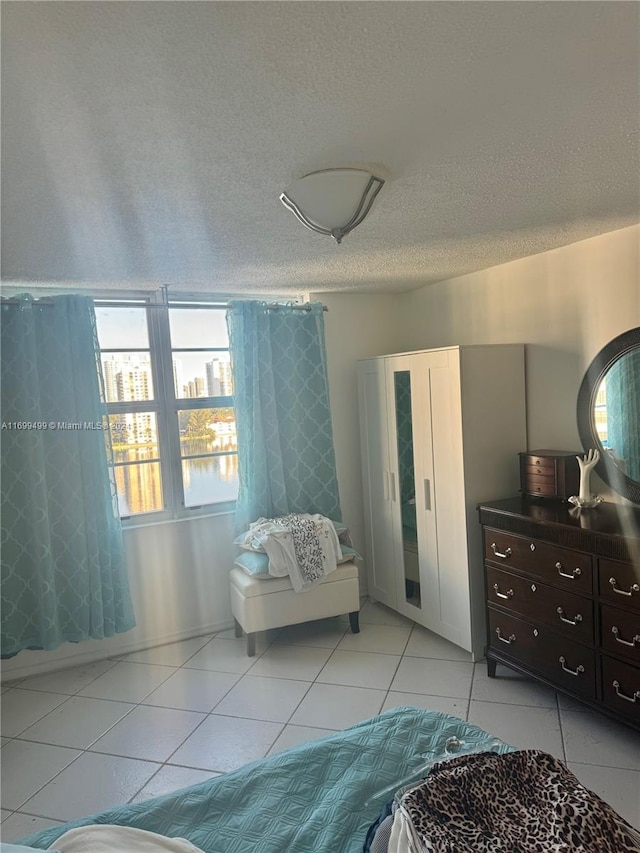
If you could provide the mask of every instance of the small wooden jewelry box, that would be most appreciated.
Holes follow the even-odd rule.
[[[571,496],[579,493],[580,470],[576,457],[583,455],[583,451],[564,451],[543,449],[519,453],[520,460],[521,490],[523,495],[542,497],[549,499],[566,500]]]

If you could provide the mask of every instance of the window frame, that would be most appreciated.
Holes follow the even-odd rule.
[[[181,455],[178,411],[226,407],[234,408],[233,395],[184,398],[176,397],[172,356],[177,352],[229,352],[228,348],[214,347],[172,348],[171,342],[169,310],[182,308],[212,310],[226,310],[230,298],[212,294],[183,294],[175,298],[168,298],[165,287],[160,293],[128,294],[124,299],[117,293],[92,295],[95,307],[143,307],[146,313],[150,359],[154,394],[153,400],[105,402],[108,416],[122,414],[151,412],[156,414],[158,451],[163,504],[161,509],[120,516],[123,526],[138,526],[166,521],[229,513],[235,509],[236,499],[208,503],[187,507],[185,501],[183,474],[183,461],[191,457]],[[99,353],[147,351],[145,347],[115,348],[101,347]],[[220,453],[202,454],[202,458],[237,454],[237,450]],[[121,465],[110,464],[112,470],[134,464],[151,464],[134,462]]]

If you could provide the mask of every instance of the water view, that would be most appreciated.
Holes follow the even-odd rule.
[[[180,437],[185,507],[194,507],[206,504],[233,500],[237,497],[238,479],[237,447],[235,433],[209,439],[192,439]],[[157,445],[133,446],[114,445],[114,462],[118,463],[115,468],[119,513],[124,516],[156,511],[164,509],[160,465],[159,461],[145,461],[157,458]]]

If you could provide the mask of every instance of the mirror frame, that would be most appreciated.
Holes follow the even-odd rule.
[[[636,327],[618,336],[608,343],[593,359],[583,379],[577,398],[577,421],[580,438],[584,449],[597,448],[602,456],[594,469],[604,482],[621,495],[636,503],[640,503],[640,483],[632,479],[610,462],[597,434],[593,413],[595,400],[598,389],[609,368],[623,356],[630,351],[640,348],[640,327]]]

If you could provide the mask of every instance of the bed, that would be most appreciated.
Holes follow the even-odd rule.
[[[23,839],[20,843],[44,850],[69,829],[90,824],[116,824],[186,839],[206,853],[342,853],[361,853],[367,830],[391,795],[384,790],[402,782],[431,758],[443,753],[447,741],[454,736],[471,748],[492,748],[497,752],[513,750],[484,731],[447,714],[410,707],[394,708],[348,729],[255,762],[233,772],[146,802],[116,807],[95,815],[52,828]]]

